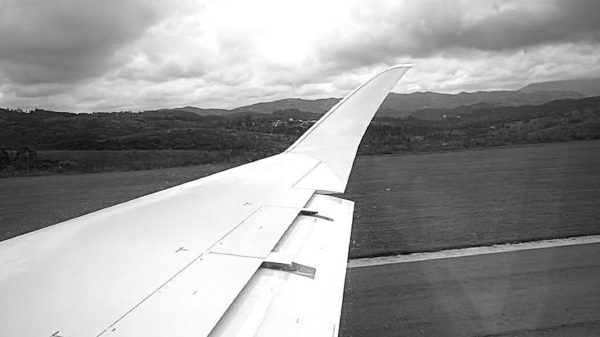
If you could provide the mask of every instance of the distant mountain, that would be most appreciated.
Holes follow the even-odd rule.
[[[223,115],[231,113],[231,111],[226,109],[207,109],[188,106],[179,108],[172,109],[178,111],[192,112],[199,116],[214,115]]]
[[[391,93],[384,101],[378,115],[399,116],[413,115],[414,117],[419,118],[417,111],[431,109],[449,109],[476,104],[485,104],[495,106],[509,106],[532,105],[542,104],[559,99],[576,99],[584,97],[577,92],[567,91],[548,91],[528,93],[529,92],[509,91],[479,91],[477,92],[462,92],[458,94],[445,94],[430,92],[419,92],[408,94],[401,94]]]
[[[462,92],[458,94],[444,94],[432,92],[419,92],[408,94],[389,93],[376,115],[381,116],[401,117],[409,115],[419,110],[428,109],[450,109],[458,107],[482,103],[494,106],[514,106],[536,104],[541,104],[558,99],[572,99],[583,98],[580,93],[569,91],[545,91],[532,93],[515,91],[481,91],[477,92]],[[231,111],[236,113],[247,112],[270,114],[277,111],[290,110],[297,110],[312,113],[322,114],[326,112],[338,102],[340,98],[331,98],[312,100],[293,98],[255,104],[237,108]]]
[[[595,96],[577,99],[563,99],[551,101],[543,104],[537,104],[514,106],[496,106],[484,103],[462,106],[450,109],[423,109],[412,113],[411,116],[421,120],[434,121],[440,121],[470,123],[495,121],[500,120],[518,120],[532,118],[539,115],[550,114],[570,114],[574,116],[589,113],[598,114],[600,103],[600,96]],[[598,128],[598,124],[594,125],[590,124],[589,127],[594,128]]]
[[[141,113],[145,114],[149,116],[152,115],[158,116],[163,115],[189,115],[191,114],[200,116],[217,115],[217,116],[224,115],[232,113],[232,110],[222,109],[207,109],[188,106],[184,107],[168,109],[163,109],[147,111]]]
[[[437,111],[482,104],[492,107],[531,105],[537,105],[560,99],[577,99],[592,95],[597,90],[600,97],[600,79],[590,80],[560,81],[531,84],[518,91],[489,91],[463,92],[456,94],[447,94],[431,92],[417,92],[409,94],[390,93],[386,98],[377,113],[378,116],[403,117],[410,115],[416,118],[431,119],[440,119],[446,112]],[[312,100],[297,98],[288,98],[269,102],[265,102],[239,107],[231,110],[223,109],[206,109],[188,106],[179,108],[148,111],[143,113],[158,114],[174,114],[181,115],[193,113],[200,116],[215,115],[222,116],[226,115],[269,114],[279,111],[286,111],[287,116],[294,111],[298,111],[311,114],[324,114],[341,100],[338,98],[328,98]]]
[[[538,105],[526,105],[515,107],[504,106],[491,108],[483,106],[471,106],[466,109],[463,106],[456,109],[463,109],[460,120],[455,118],[453,120],[463,123],[477,123],[503,120],[508,121],[528,120],[545,117],[554,116],[554,119],[546,126],[554,126],[564,122],[566,118],[570,120],[564,127],[569,128],[568,124],[575,123],[583,123],[585,127],[590,129],[599,130],[598,117],[600,117],[600,96],[577,99],[569,99],[557,100]],[[587,115],[594,118],[589,119],[583,118]]]
[[[519,90],[520,92],[535,93],[533,92],[562,91],[572,91],[577,92],[586,97],[596,96],[600,96],[600,78],[591,78],[589,79],[563,80],[559,81],[553,81],[534,83],[528,85]]]
[[[233,109],[233,112],[253,112],[270,114],[276,111],[287,110],[294,109],[307,112],[324,114],[340,100],[340,98],[330,98],[311,100],[296,98],[289,98],[287,99],[283,99],[270,102],[266,102],[254,104]]]

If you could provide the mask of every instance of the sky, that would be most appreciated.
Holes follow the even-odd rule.
[[[600,76],[600,0],[370,0],[302,0],[298,1],[278,0],[0,0],[0,107],[31,109],[38,108],[78,112],[109,111],[133,111],[184,106],[211,108],[229,108],[289,97],[313,98],[341,97],[375,73],[393,64],[410,63],[414,66],[392,91],[402,93],[429,91],[453,93],[463,91],[517,89],[531,82]]]

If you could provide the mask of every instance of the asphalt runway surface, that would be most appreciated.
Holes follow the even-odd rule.
[[[348,269],[347,274],[340,336],[592,336],[600,336],[600,243],[576,245],[410,262]]]

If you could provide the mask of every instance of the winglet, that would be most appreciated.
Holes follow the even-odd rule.
[[[340,188],[335,192],[344,192],[359,144],[372,118],[390,91],[412,65],[397,65],[384,70],[358,87],[346,96],[320,119],[291,146],[284,152],[289,153],[301,153],[309,156],[328,166],[339,179]]]

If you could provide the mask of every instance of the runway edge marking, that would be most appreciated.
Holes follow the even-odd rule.
[[[429,252],[369,258],[353,259],[348,262],[348,268],[357,268],[391,264],[403,263],[460,257],[520,251],[526,250],[539,249],[558,247],[576,245],[600,243],[600,235],[590,235],[588,236],[581,236],[558,239],[543,240],[511,244],[502,244],[487,246],[472,247],[460,249],[452,249],[433,252]]]

